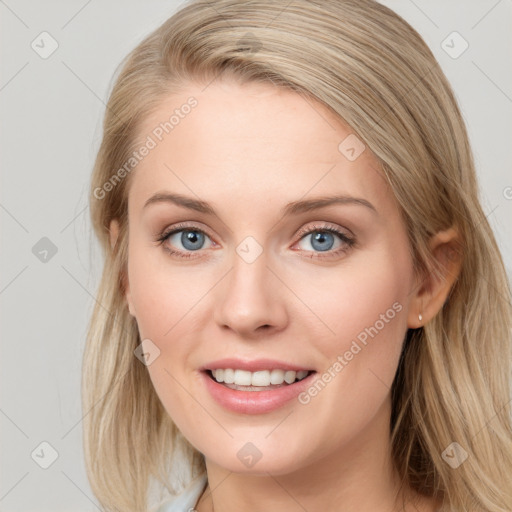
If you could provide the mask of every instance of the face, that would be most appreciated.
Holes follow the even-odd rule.
[[[207,86],[189,85],[182,92],[171,95],[145,121],[140,131],[141,140],[155,142],[130,177],[127,300],[146,347],[155,358],[147,367],[155,390],[171,418],[189,441],[213,463],[233,472],[288,474],[330,455],[346,453],[366,436],[388,435],[390,392],[406,330],[414,272],[406,232],[396,203],[371,152],[358,146],[351,130],[318,102],[303,99],[295,93],[260,84],[240,85],[227,80]],[[167,134],[161,126],[176,108],[179,112]],[[215,383],[212,374],[229,382]],[[323,198],[342,198],[322,203]]]

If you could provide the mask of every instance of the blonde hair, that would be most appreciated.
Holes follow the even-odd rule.
[[[172,495],[205,468],[203,456],[186,441],[167,414],[157,396],[144,365],[133,354],[140,341],[135,320],[129,315],[123,289],[127,258],[127,195],[131,174],[117,181],[108,193],[97,193],[130,157],[140,138],[139,125],[166,96],[192,82],[208,83],[223,73],[242,83],[257,81],[285,88],[324,104],[352,129],[377,158],[395,196],[407,229],[417,272],[437,272],[427,243],[431,235],[454,225],[461,237],[462,269],[441,311],[422,328],[408,330],[392,391],[391,439],[393,459],[404,486],[443,500],[443,510],[501,512],[512,511],[511,358],[512,317],[508,281],[496,241],[480,204],[473,159],[464,122],[451,88],[429,48],[415,30],[396,13],[372,0],[218,0],[211,2],[191,1],[139,44],[124,61],[106,107],[103,137],[93,172],[90,198],[92,222],[104,252],[105,264],[88,335],[83,364],[84,441],[87,470],[92,489],[105,511],[147,511],[150,482]],[[455,441],[470,455],[456,470],[444,461],[441,453]],[[109,226],[114,218],[121,223],[116,246],[109,245]]]

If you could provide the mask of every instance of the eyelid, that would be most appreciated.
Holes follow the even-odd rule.
[[[300,229],[295,236],[299,237],[297,242],[294,243],[294,246],[298,245],[304,238],[316,232],[326,232],[338,237],[342,245],[336,249],[331,249],[327,251],[311,251],[299,249],[298,251],[309,255],[310,259],[323,260],[335,260],[339,259],[349,251],[357,246],[357,240],[350,230],[334,224],[324,221],[317,221],[305,226]],[[350,234],[343,232],[347,230]]]
[[[185,222],[180,222],[165,229],[158,235],[160,239],[166,238],[173,234],[177,232],[186,230],[195,231],[201,232],[207,235],[212,240],[215,238],[207,228],[200,225],[196,223],[192,224]]]
[[[343,231],[350,233],[345,235],[349,238],[353,238],[354,236],[347,228],[343,228],[335,224],[324,221],[314,221],[301,227],[292,237],[301,239],[303,235],[311,234],[312,231],[317,230],[322,231],[331,228],[344,234]],[[176,232],[183,230],[195,230],[203,233],[212,239],[216,239],[207,228],[194,221],[193,224],[186,221],[175,224],[170,227],[165,229],[158,234],[159,238],[166,238]]]
[[[303,235],[312,234],[310,233],[316,230],[319,231],[328,231],[331,229],[344,235],[348,238],[355,238],[352,232],[346,228],[340,226],[326,221],[314,221],[300,228],[293,237],[302,237]]]

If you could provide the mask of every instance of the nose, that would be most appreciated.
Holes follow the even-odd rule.
[[[284,329],[288,321],[287,311],[285,306],[286,292],[285,288],[273,270],[268,265],[268,259],[264,251],[255,261],[249,263],[235,253],[233,260],[233,267],[226,277],[219,285],[217,291],[214,319],[218,326],[225,330],[229,329],[235,333],[241,338],[256,338],[260,336],[267,336],[272,333]]]

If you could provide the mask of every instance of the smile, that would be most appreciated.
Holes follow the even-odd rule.
[[[297,371],[277,369],[256,371],[252,372],[245,370],[225,368],[220,368],[213,370],[204,369],[200,372],[204,384],[210,398],[224,409],[235,413],[252,415],[272,412],[294,402],[298,395],[310,386],[317,373],[316,371],[301,370]]]
[[[265,389],[271,389],[278,386],[289,385],[301,380],[308,376],[310,372],[306,370],[295,371],[278,369],[268,370],[262,370],[253,372],[240,369],[235,369],[228,368],[222,369],[210,370],[210,375],[219,383],[223,383],[231,389],[241,389],[249,391],[257,391]]]

